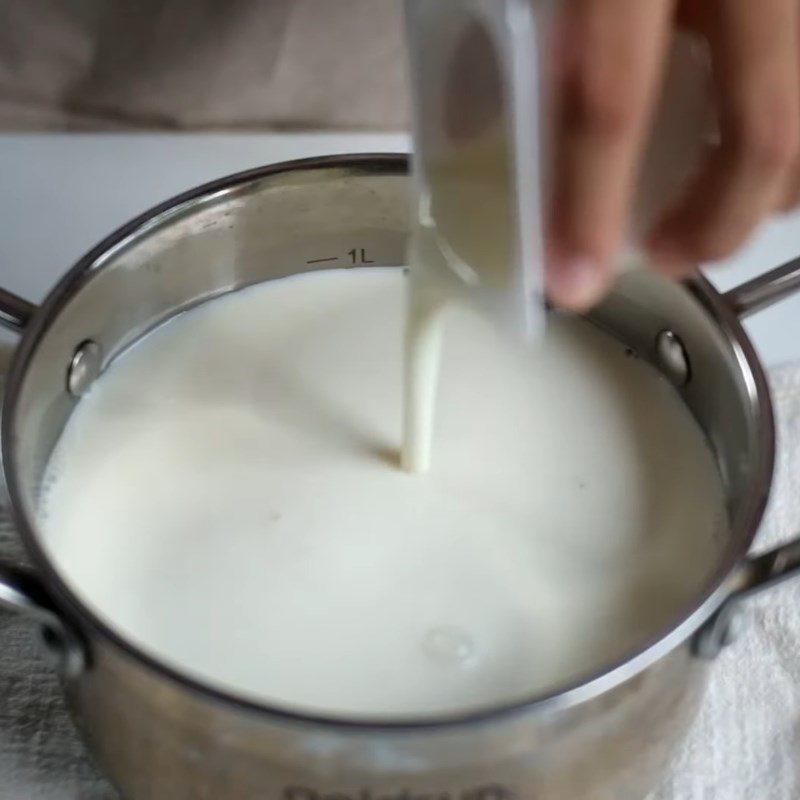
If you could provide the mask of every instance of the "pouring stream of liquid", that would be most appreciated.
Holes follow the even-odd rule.
[[[545,116],[539,84],[539,59],[550,0],[443,0],[435,5],[423,0],[408,0],[407,14],[414,121],[416,209],[411,239],[405,371],[403,468],[411,472],[426,472],[430,464],[438,373],[445,307],[459,301],[477,307],[513,334],[534,340],[542,331],[543,214],[542,141],[540,122]]]

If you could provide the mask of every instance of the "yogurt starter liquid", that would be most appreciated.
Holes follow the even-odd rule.
[[[264,284],[206,303],[159,328],[111,366],[77,407],[49,463],[41,520],[45,544],[59,571],[88,605],[126,638],[191,675],[242,696],[302,710],[365,717],[418,717],[484,707],[554,689],[622,656],[654,633],[696,595],[718,548],[725,517],[721,481],[701,432],[666,381],[608,337],[581,321],[556,317],[536,353],[512,343],[479,316],[457,308],[448,311],[433,440],[435,467],[422,478],[399,469],[406,278],[401,270],[379,268],[314,273]]]

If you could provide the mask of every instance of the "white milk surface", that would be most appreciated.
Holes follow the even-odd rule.
[[[40,519],[47,548],[62,575],[85,602],[120,633],[172,666],[241,696],[300,710],[365,717],[413,717],[470,710],[549,691],[615,660],[656,632],[700,590],[725,524],[720,479],[700,431],[665,380],[618,344],[579,320],[553,319],[546,339],[533,350],[508,341],[476,314],[448,311],[430,472],[420,477],[399,469],[405,280],[399,270],[371,269],[310,274],[251,288],[198,307],[152,333],[114,364],[79,404],[51,460]]]

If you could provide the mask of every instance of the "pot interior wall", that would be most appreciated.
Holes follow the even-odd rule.
[[[52,448],[77,401],[66,391],[66,374],[77,345],[92,339],[101,345],[105,365],[148,330],[193,304],[239,287],[304,271],[369,263],[391,266],[404,264],[410,200],[404,160],[387,158],[255,175],[182,202],[147,219],[90,256],[53,293],[46,303],[52,319],[32,335],[16,367],[25,374],[6,430],[12,432],[12,469],[17,470],[17,487],[30,519],[34,519],[43,471]],[[656,337],[666,329],[679,334],[690,357],[691,379],[679,390],[702,426],[717,457],[725,483],[732,526],[730,541],[721,543],[721,552],[734,553],[749,535],[755,502],[753,488],[772,452],[763,439],[752,374],[740,348],[719,326],[705,306],[714,299],[699,285],[692,292],[642,273],[626,275],[610,299],[592,315],[592,320],[627,344],[638,355],[657,364]]]

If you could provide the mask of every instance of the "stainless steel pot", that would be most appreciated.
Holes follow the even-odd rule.
[[[47,558],[38,538],[36,512],[43,470],[53,446],[82,393],[112,359],[153,326],[193,304],[241,286],[304,271],[366,264],[403,265],[408,228],[409,184],[404,156],[377,155],[311,160],[254,170],[204,186],[154,209],[109,237],[71,269],[38,308],[5,292],[0,295],[1,323],[23,334],[7,383],[3,419],[3,463],[19,532],[36,567],[35,575],[0,565],[0,602],[41,623],[49,649],[56,653],[68,701],[94,755],[125,796],[134,800],[350,800],[510,800],[514,798],[537,800],[640,800],[652,786],[697,709],[712,656],[732,638],[740,604],[748,595],[800,571],[800,540],[754,559],[747,555],[767,499],[773,464],[773,425],[770,399],[763,373],[739,318],[800,287],[800,266],[788,265],[723,297],[701,278],[679,288],[643,274],[628,276],[591,319],[661,369],[675,385],[707,434],[725,482],[731,526],[703,592],[639,652],[551,695],[479,715],[415,724],[317,718],[239,700],[174,671],[120,637],[82,603]]]

